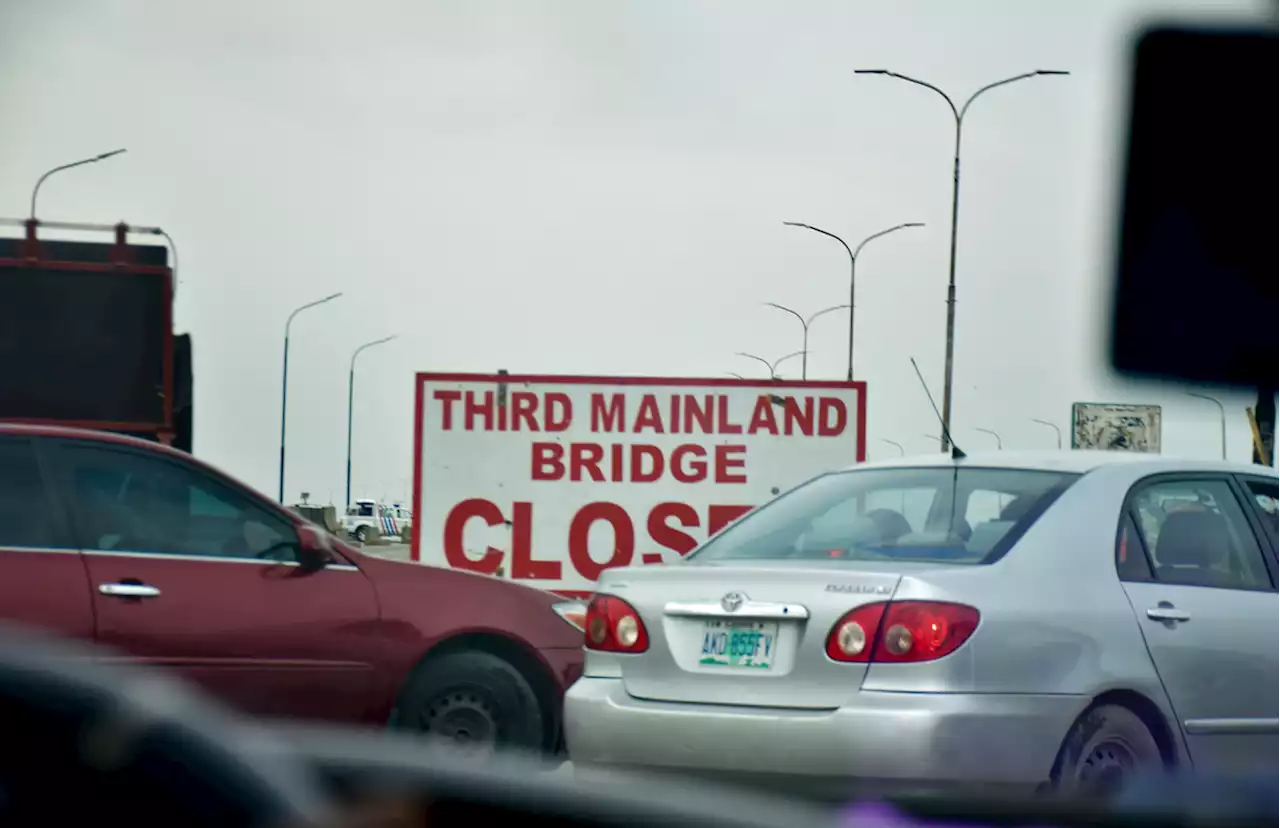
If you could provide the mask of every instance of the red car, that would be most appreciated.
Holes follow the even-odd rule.
[[[291,511],[184,453],[137,439],[101,432],[0,423],[0,617],[106,646],[133,661],[174,669],[223,700],[253,714],[416,730],[485,748],[497,746],[552,752],[560,747],[562,693],[580,674],[582,659],[581,605],[501,579],[365,556]]]

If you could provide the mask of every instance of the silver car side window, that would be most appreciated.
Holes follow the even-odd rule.
[[[1136,493],[1132,501],[1138,529],[1150,560],[1156,582],[1231,589],[1271,589],[1272,585],[1258,542],[1240,504],[1226,480],[1190,480],[1162,479],[1148,484]]]

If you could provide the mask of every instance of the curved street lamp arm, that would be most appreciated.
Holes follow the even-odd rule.
[[[300,313],[305,310],[330,301],[342,296],[343,292],[337,292],[321,299],[302,305],[291,312],[287,319],[285,329],[287,338],[290,326],[295,317]],[[176,252],[175,254],[175,267],[176,265]]]
[[[126,149],[122,148],[55,167],[47,171],[37,180],[31,195],[30,218],[36,218],[36,206],[39,190],[46,179],[59,172],[84,165],[95,163],[126,152]]]
[[[851,305],[845,304],[824,308],[812,314],[805,323],[807,329],[812,324],[814,320],[825,314],[839,310],[843,310],[848,309]]]
[[[804,355],[808,352],[803,350],[788,354],[776,360],[770,367],[771,373],[771,377],[776,376],[777,367],[784,361],[788,359]]]
[[[768,369],[771,380],[773,376],[773,366],[765,359],[756,355],[743,352],[736,352],[736,355],[747,358],[752,359],[761,363]]]
[[[353,353],[351,360],[351,369],[353,372],[356,359],[360,353],[369,348],[388,342],[397,338],[397,335],[392,335],[381,339],[366,343],[358,347]]]
[[[1007,78],[988,84],[980,88],[969,96],[969,97],[960,108],[957,115],[957,120],[961,122],[970,105],[982,94],[998,87],[1034,77],[1043,73],[1039,71],[1032,71]]]
[[[923,223],[909,222],[911,223],[902,223],[878,232],[866,238],[858,244],[857,248],[853,251],[852,255],[855,259],[864,246],[871,241],[899,230],[914,227],[924,227]]]
[[[996,440],[998,449],[1002,449],[1002,441],[999,434],[995,431],[987,428],[975,427],[975,430],[992,435]]]
[[[938,87],[925,81],[898,73],[886,70],[855,70],[856,73],[865,74],[878,74],[897,79],[923,87],[935,93],[944,99],[950,108],[957,122],[961,121],[962,113],[956,106],[953,100],[948,94]]]
[[[838,241],[846,250],[851,259],[855,254],[846,242],[838,235],[814,226],[808,224],[796,222],[782,222],[787,226],[798,227],[810,230]]]
[[[765,302],[764,305],[778,309],[788,313],[798,319],[807,330],[808,324],[804,318],[799,313],[792,309],[773,302]]]
[[[880,438],[882,442],[887,444],[892,445],[898,448],[901,456],[905,456],[905,450],[902,444],[896,441],[885,438]]]

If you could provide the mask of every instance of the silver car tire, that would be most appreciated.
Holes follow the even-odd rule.
[[[1104,704],[1089,709],[1078,718],[1061,746],[1052,771],[1052,788],[1055,793],[1066,796],[1108,799],[1116,795],[1133,779],[1161,771],[1165,766],[1165,760],[1158,743],[1141,717],[1127,707],[1111,704]]]

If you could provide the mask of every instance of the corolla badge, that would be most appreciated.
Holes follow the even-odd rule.
[[[826,592],[851,593],[859,593],[888,594],[890,591],[889,587],[882,585],[854,584],[827,584],[825,588]]]
[[[725,612],[735,612],[743,605],[746,600],[746,596],[740,592],[730,592],[721,599],[721,606]]]

